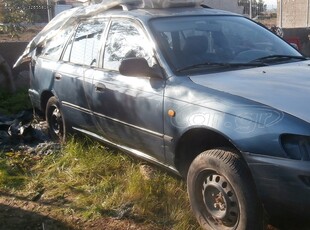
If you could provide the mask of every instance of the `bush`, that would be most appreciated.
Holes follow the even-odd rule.
[[[17,92],[13,95],[10,93],[2,91],[0,91],[0,114],[4,114],[7,115],[11,114],[15,114],[23,110],[29,109],[32,107],[31,104],[28,94],[27,90],[25,89]]]

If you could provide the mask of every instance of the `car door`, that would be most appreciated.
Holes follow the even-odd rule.
[[[136,154],[143,153],[147,153],[158,160],[164,160],[163,141],[163,102],[164,80],[157,78],[131,76],[131,77],[121,75],[118,70],[121,62],[124,58],[135,57],[144,57],[152,67],[156,62],[153,56],[153,50],[150,42],[141,26],[133,21],[125,19],[112,19],[108,33],[104,49],[103,62],[103,69],[95,71],[93,81],[93,91],[92,100],[93,111],[98,123],[100,132],[103,136],[117,144],[125,146],[131,150],[137,150]]]
[[[90,104],[92,89],[92,73],[98,65],[99,52],[101,45],[101,40],[102,34],[107,23],[107,21],[103,19],[91,19],[80,22],[73,37],[69,41],[64,51],[61,64],[54,74],[55,78],[55,86],[59,91],[59,98],[61,99],[65,116],[68,121],[72,125],[74,129],[81,129],[90,131],[94,131],[96,129],[92,115]]]

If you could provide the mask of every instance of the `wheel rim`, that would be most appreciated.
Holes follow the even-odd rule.
[[[54,133],[58,136],[62,136],[63,128],[62,116],[59,109],[55,106],[53,108],[51,112],[50,121],[50,126],[53,132]]]
[[[208,223],[215,229],[235,229],[238,224],[240,213],[238,202],[238,200],[232,187],[228,180],[223,176],[213,172],[208,171],[203,173],[198,181],[199,190],[196,190],[200,193],[199,196],[202,200],[203,208],[203,214]]]

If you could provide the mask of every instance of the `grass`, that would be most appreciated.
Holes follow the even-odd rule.
[[[186,188],[183,181],[153,167],[151,178],[145,176],[141,170],[143,163],[124,154],[113,151],[95,142],[80,140],[72,138],[59,152],[31,161],[31,156],[20,154],[3,154],[0,161],[0,189],[8,191],[17,190],[24,194],[33,194],[44,193],[44,200],[63,204],[64,212],[73,212],[86,220],[93,219],[103,216],[128,219],[152,225],[154,229],[198,229],[198,225],[192,215],[186,193]]]
[[[2,153],[2,155],[0,151],[0,183],[2,188],[17,188],[21,187],[24,183],[26,179],[26,174],[30,167],[32,161],[32,157],[28,155],[24,155],[23,153]],[[0,91],[0,115],[3,114],[8,115],[17,113],[23,110],[31,108],[31,103],[29,99],[27,89],[22,89],[13,94],[5,91]]]
[[[197,225],[191,214],[184,183],[180,180],[158,170],[154,169],[151,178],[147,178],[141,171],[142,163],[130,158],[126,155],[109,150],[97,143],[83,143],[83,141],[73,139],[65,145],[62,151],[54,155],[47,156],[34,167],[32,171],[32,177],[29,181],[29,190],[32,188],[47,188],[45,194],[46,198],[51,199],[57,199],[61,193],[63,198],[69,200],[67,206],[69,210],[79,210],[80,214],[86,219],[99,217],[102,215],[118,218],[128,218],[140,222],[146,222],[151,223],[159,228],[180,229],[197,229]]]
[[[200,229],[191,212],[187,196],[185,183],[179,178],[173,176],[164,171],[159,170],[125,154],[110,149],[98,143],[85,138],[79,139],[73,137],[65,144],[52,154],[44,156],[35,155],[24,152],[0,152],[0,191],[19,196],[26,197],[30,200],[39,200],[40,202],[52,204],[53,207],[57,207],[62,216],[74,215],[85,221],[106,217],[129,220],[151,226],[150,229]],[[18,112],[29,107],[28,95],[24,92],[19,92],[13,96],[0,92],[0,112],[7,114]],[[11,104],[14,108],[7,106]]]
[[[10,114],[14,114],[22,110],[23,110],[31,108],[31,103],[29,99],[27,90],[26,89],[22,89],[13,94],[8,93],[10,92],[0,91],[0,114],[4,114],[8,115]]]

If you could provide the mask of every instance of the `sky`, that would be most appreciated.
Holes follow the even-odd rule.
[[[277,0],[264,0],[265,4],[267,4],[267,8],[269,9],[278,7],[277,6]]]

